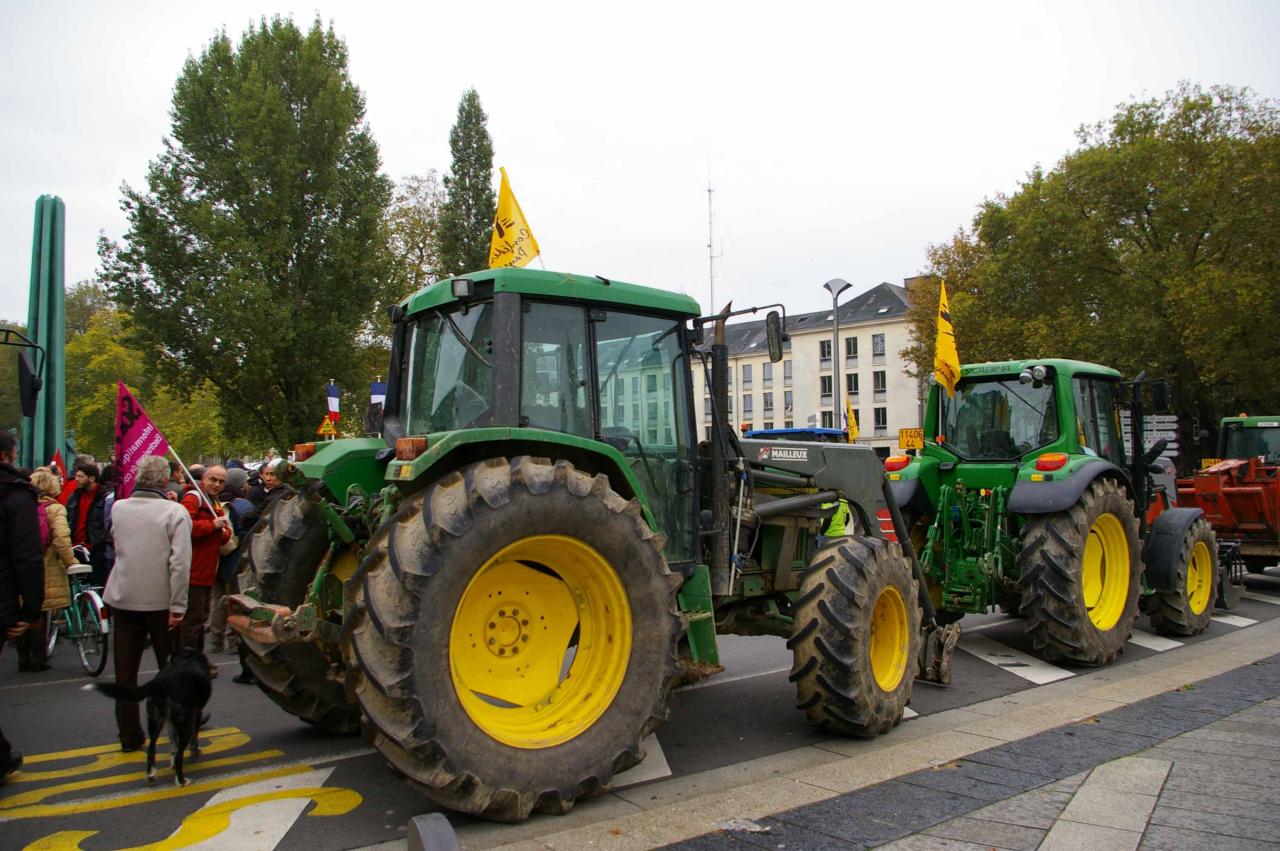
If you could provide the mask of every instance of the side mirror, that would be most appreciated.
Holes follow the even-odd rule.
[[[36,373],[30,351],[20,351],[19,356],[19,393],[22,413],[24,417],[30,418],[36,416],[36,403],[38,395],[42,387],[42,380]]]
[[[767,342],[770,361],[775,363],[781,360],[783,356],[783,348],[784,336],[779,313],[771,310],[766,317],[766,328]]]
[[[1152,408],[1154,413],[1159,414],[1168,414],[1171,409],[1170,399],[1171,395],[1171,389],[1169,384],[1165,379],[1151,383]]]

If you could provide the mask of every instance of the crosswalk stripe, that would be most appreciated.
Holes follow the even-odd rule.
[[[1249,591],[1244,591],[1243,598],[1251,600],[1276,605],[1280,605],[1280,598]]]
[[[616,789],[670,776],[672,772],[656,734],[651,734],[643,740],[643,746],[646,752],[644,760],[638,765],[615,776],[613,785]]]
[[[1236,627],[1246,627],[1257,623],[1257,620],[1234,615],[1215,615],[1211,617],[1213,621]]]
[[[1073,672],[1060,668],[1021,652],[1005,646],[980,634],[962,633],[959,648],[989,663],[1036,684],[1044,684],[1076,676]]]
[[[1151,633],[1144,630],[1135,629],[1129,640],[1132,644],[1152,650],[1162,652],[1184,646],[1184,643]]]
[[[919,713],[913,710],[909,707],[905,707],[903,716],[905,720],[913,718],[918,717]]]

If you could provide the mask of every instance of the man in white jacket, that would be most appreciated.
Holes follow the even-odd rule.
[[[191,520],[187,509],[168,498],[165,488],[169,475],[169,465],[162,456],[147,456],[139,462],[134,489],[128,499],[115,502],[112,515],[117,560],[106,584],[103,600],[110,607],[115,652],[114,667],[117,684],[136,687],[146,637],[150,637],[158,668],[164,668],[173,649],[171,634],[182,622],[186,610],[191,560]],[[122,751],[140,750],[145,739],[137,701],[116,700],[116,716]]]

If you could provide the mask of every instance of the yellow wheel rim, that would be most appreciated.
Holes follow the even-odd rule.
[[[631,648],[632,626],[627,594],[611,564],[592,547],[566,536],[546,535],[525,538],[502,549],[484,564],[470,581],[455,610],[450,633],[449,656],[452,683],[461,704],[472,721],[493,739],[514,747],[532,749],[551,747],[569,741],[591,727],[609,707],[625,678]]]
[[[1082,587],[1089,618],[1097,629],[1105,631],[1115,626],[1124,612],[1129,595],[1130,569],[1129,548],[1123,525],[1115,515],[1107,513],[1097,518],[1089,532],[1085,547],[1082,569]]]
[[[895,586],[886,586],[877,597],[872,614],[870,645],[870,659],[872,672],[880,688],[886,691],[892,691],[901,683],[906,670],[910,640],[907,613],[903,598]]]
[[[1198,615],[1204,612],[1209,603],[1213,578],[1213,564],[1211,554],[1203,541],[1197,541],[1192,551],[1187,570],[1187,597],[1189,607],[1192,613]]]

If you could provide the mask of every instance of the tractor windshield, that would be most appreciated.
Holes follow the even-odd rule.
[[[1257,427],[1245,427],[1241,424],[1227,424],[1224,458],[1231,459],[1262,458],[1264,463],[1271,464],[1280,463],[1280,421],[1273,423],[1264,423]]]
[[[481,425],[490,409],[491,369],[492,306],[489,302],[428,312],[412,327],[401,408],[404,418],[405,434],[427,434]]]
[[[1038,386],[1020,383],[1016,378],[996,379],[985,378],[961,381],[953,398],[948,398],[944,390],[939,392],[939,429],[938,442],[965,460],[986,461],[1013,460],[1056,439],[1059,431],[1053,385],[1051,381]]]

